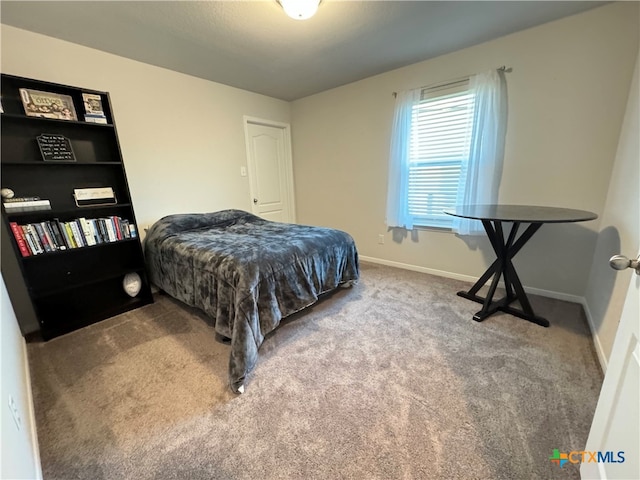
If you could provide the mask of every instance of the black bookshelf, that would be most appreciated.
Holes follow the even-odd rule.
[[[144,267],[143,251],[138,235],[129,231],[130,226],[137,226],[108,93],[3,74],[1,78],[1,177],[2,188],[10,188],[17,197],[39,197],[50,201],[50,210],[16,211],[2,209],[1,265],[3,277],[23,334],[28,338],[40,336],[46,340],[153,302],[150,286]],[[25,253],[16,238],[10,224],[29,225],[73,222],[79,218],[92,219],[111,219],[117,237],[70,248],[62,242],[54,242],[47,251],[35,254],[28,247]],[[64,96],[72,101],[77,120],[35,117],[26,115],[20,88]],[[45,161],[35,138],[44,134],[66,137],[71,144],[75,161]],[[100,188],[111,187],[116,204],[79,207],[73,195],[75,189]],[[86,120],[82,93],[99,95],[105,123],[93,123]],[[140,292],[132,298],[125,292],[122,284],[125,274],[137,273],[143,282]]]

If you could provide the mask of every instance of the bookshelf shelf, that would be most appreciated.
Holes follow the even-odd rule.
[[[113,129],[114,125],[109,123],[105,124],[95,123],[82,121],[66,120],[46,118],[36,117],[29,117],[23,114],[14,114],[6,113],[2,115],[3,119],[19,122],[40,123],[46,126],[47,124],[51,125],[56,124],[64,125],[65,128],[70,127],[77,126],[81,128],[85,128],[89,127],[94,128],[102,128]]]
[[[137,235],[132,236],[129,227],[137,225],[108,93],[9,75],[1,74],[2,105],[0,157],[2,188],[12,189],[16,197],[37,197],[50,203],[50,210],[8,211],[2,207],[2,274],[23,334],[29,340],[40,337],[46,340],[110,317],[153,302],[150,286],[146,275],[141,243]],[[25,113],[31,106],[25,98],[25,89],[71,104],[75,120],[31,116]],[[103,189],[109,187],[118,203],[78,207],[74,197],[74,189]],[[122,283],[124,276],[133,272],[140,276],[143,285],[137,296],[131,297],[125,292]],[[84,102],[92,102],[84,94],[91,94],[101,109],[101,124],[85,120],[96,120],[96,106],[86,107]],[[65,148],[60,155],[41,142],[60,139]],[[60,229],[67,226],[71,231],[71,238]],[[92,118],[84,117],[85,112],[93,114]]]
[[[9,166],[32,166],[40,168],[41,167],[48,167],[53,168],[67,165],[74,166],[121,166],[122,162],[118,161],[104,162],[78,162],[64,161],[54,162],[32,161],[26,161],[22,162],[18,161],[8,161],[3,164]]]
[[[5,216],[12,221],[19,221],[23,219],[25,222],[30,223],[28,220],[35,217],[37,218],[64,217],[79,217],[86,216],[89,212],[98,211],[107,211],[119,209],[132,209],[132,204],[128,203],[121,203],[123,204],[109,205],[98,205],[90,207],[79,207],[64,209],[39,210],[16,212],[4,212]]]

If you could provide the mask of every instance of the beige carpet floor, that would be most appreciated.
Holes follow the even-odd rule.
[[[532,296],[533,308],[553,324],[547,329],[502,313],[477,324],[470,317],[480,306],[454,294],[471,286],[463,282],[371,264],[362,264],[361,282],[353,288],[338,291],[284,322],[265,342],[245,394],[236,396],[227,387],[228,346],[216,340],[211,323],[196,311],[160,294],[155,303],[44,343],[28,343],[37,427],[44,479],[482,479],[579,478],[577,465],[553,466],[549,459],[554,448],[567,452],[584,448],[602,379],[581,305]]]

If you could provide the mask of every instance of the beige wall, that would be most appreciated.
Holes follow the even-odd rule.
[[[506,64],[514,70],[508,74],[509,116],[504,170],[499,199],[503,203],[548,205],[589,210],[602,214],[638,45],[638,3],[612,4],[473,47],[363,80],[296,101],[292,105],[292,134],[298,222],[343,228],[355,237],[361,255],[409,265],[462,278],[477,278],[494,256],[484,238],[473,248],[451,233],[421,230],[401,243],[393,242],[384,224],[390,127],[394,102],[392,92],[431,84]],[[545,225],[515,259],[523,283],[531,289],[574,300],[584,296],[599,225],[598,221],[580,224]],[[386,234],[384,246],[377,243],[379,234]]]
[[[609,268],[608,259],[613,255],[622,254],[632,259],[640,253],[640,147],[640,88],[639,79],[640,57],[638,57],[623,124],[605,206],[603,212],[594,256],[585,296],[587,309],[587,315],[592,325],[596,349],[603,364],[609,358],[620,318],[630,279],[633,274],[631,269],[619,272]]]
[[[240,177],[240,166],[246,165],[243,114],[288,123],[290,119],[290,106],[287,102],[204,80],[12,27],[1,25],[2,46],[1,69],[5,73],[109,92],[138,223],[143,227],[170,213],[213,211],[226,208],[251,209],[248,177]]]
[[[1,427],[0,456],[0,479],[34,479],[42,477],[40,469],[32,403],[30,392],[26,347],[25,341],[21,334],[9,299],[4,280],[0,277],[0,384],[0,423]],[[9,408],[9,397],[12,397],[17,409],[20,420],[20,428],[18,429]]]

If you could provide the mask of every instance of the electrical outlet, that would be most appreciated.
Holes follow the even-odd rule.
[[[378,237],[378,244],[384,244],[385,236],[383,234],[379,234]]]
[[[21,418],[14,399],[10,394],[8,402],[11,413],[17,429],[19,432],[21,429],[21,422],[22,424]]]

